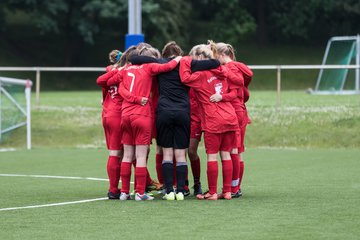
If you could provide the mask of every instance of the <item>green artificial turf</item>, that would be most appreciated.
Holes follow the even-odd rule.
[[[158,194],[153,202],[128,201],[124,202],[107,200],[85,203],[29,209],[0,211],[0,239],[133,239],[137,238],[158,239],[235,239],[357,239],[360,233],[358,226],[360,217],[360,176],[358,172],[360,165],[360,150],[338,149],[322,150],[316,149],[291,150],[275,149],[249,149],[245,155],[245,173],[242,189],[245,195],[239,199],[211,201],[200,201],[191,196],[182,202],[161,200]],[[94,149],[38,149],[30,151],[0,152],[0,174],[17,174],[106,178],[106,151]],[[0,176],[0,210],[5,208],[66,202],[105,197],[108,185],[107,181],[79,180],[25,177],[12,177]],[[204,189],[207,189],[205,156],[204,149],[199,149],[202,160],[202,181]],[[155,178],[154,161],[154,148],[148,165],[151,175]],[[219,177],[218,191],[221,191],[221,177]]]

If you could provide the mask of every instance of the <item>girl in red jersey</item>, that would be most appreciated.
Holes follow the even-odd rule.
[[[122,107],[122,131],[123,129],[122,142],[124,145],[124,155],[121,167],[121,174],[122,186],[120,199],[126,200],[129,199],[129,189],[131,173],[131,164],[135,155],[136,161],[135,177],[136,181],[135,200],[139,201],[144,200],[153,200],[153,198],[145,193],[146,173],[146,160],[148,151],[148,147],[151,141],[152,123],[152,107],[147,102],[129,101],[125,98],[129,92],[139,99],[149,99],[153,76],[162,72],[170,71],[175,68],[180,58],[176,58],[166,64],[162,64],[152,63],[140,65],[127,65],[119,73],[120,81],[119,90],[121,95],[125,97]],[[146,47],[138,52],[143,55],[154,56],[154,50]]]
[[[122,53],[118,50],[114,50],[109,53],[110,62],[114,65],[107,66],[106,73],[98,77],[97,84],[102,87],[103,98],[102,101],[103,108],[102,115],[102,121],[105,134],[106,142],[109,154],[107,165],[107,170],[109,181],[108,199],[119,199],[120,195],[120,191],[118,188],[120,177],[120,170],[121,160],[123,153],[123,147],[121,143],[121,132],[120,128],[121,118],[121,110],[122,98],[118,93],[116,85],[107,86],[107,81],[118,72],[118,67],[120,67],[120,58]]]
[[[231,155],[232,160],[233,164],[232,191],[232,197],[240,197],[242,194],[240,187],[244,171],[244,161],[242,160],[241,153],[244,152],[244,141],[246,126],[249,122],[249,120],[245,104],[249,97],[248,86],[251,80],[253,74],[251,70],[244,64],[240,62],[235,61],[235,55],[234,48],[230,44],[222,43],[217,43],[216,45],[218,53],[218,57],[219,61],[227,67],[231,71],[235,74],[242,76],[244,80],[244,84],[238,85],[237,86],[231,83],[230,84],[230,88],[233,88],[232,92],[236,92],[235,98],[231,93],[222,95],[216,94],[211,97],[211,102],[226,101],[230,101],[234,107],[238,118],[239,126],[240,130],[238,134],[238,147],[232,150]]]
[[[228,76],[226,68],[221,66],[215,69],[191,73],[191,57],[184,57],[180,62],[180,71],[181,81],[193,89],[198,98],[200,110],[201,126],[204,133],[205,146],[207,154],[207,172],[209,192],[204,195],[197,195],[198,199],[218,200],[217,189],[218,168],[217,157],[219,151],[222,160],[223,180],[223,187],[222,194],[225,199],[231,199],[231,189],[232,167],[230,152],[236,144],[235,139],[235,133],[238,129],[237,119],[234,108],[229,102],[222,102],[214,103],[209,100],[212,95],[216,93],[224,93],[228,91],[228,84],[226,80]],[[202,44],[196,46],[191,50],[190,55],[196,59],[209,59],[214,58],[214,51],[216,48],[213,44],[210,46]]]

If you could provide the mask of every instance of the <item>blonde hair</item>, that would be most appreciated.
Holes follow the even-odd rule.
[[[233,60],[236,60],[235,53],[235,51],[232,45],[226,43],[220,42],[218,43],[216,43],[216,47],[219,54],[224,54],[229,57]]]
[[[207,59],[212,59],[215,57],[216,51],[216,46],[214,49],[214,45],[210,44],[211,45],[200,44],[195,46],[194,46],[189,53],[190,56],[195,57],[202,56]]]

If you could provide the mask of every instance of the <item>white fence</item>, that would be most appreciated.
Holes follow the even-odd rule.
[[[276,70],[277,76],[277,105],[279,106],[281,102],[281,70],[295,70],[318,69],[355,69],[358,76],[360,69],[360,65],[249,65],[249,68],[253,70]],[[7,71],[14,72],[21,71],[36,72],[36,103],[39,104],[40,102],[40,92],[41,72],[104,72],[106,68],[102,67],[0,67],[0,71]],[[355,86],[355,91],[358,92],[360,91],[360,85],[358,81],[356,81]]]

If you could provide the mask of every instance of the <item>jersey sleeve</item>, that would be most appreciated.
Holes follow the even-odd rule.
[[[223,94],[222,95],[222,101],[226,102],[230,102],[236,98],[237,96],[237,89],[231,89],[230,92]]]
[[[177,66],[178,62],[174,60],[171,60],[170,62],[162,64],[157,63],[153,63],[147,64],[147,66],[146,68],[152,76],[159,74],[163,72],[167,72],[172,70]]]
[[[227,67],[227,80],[232,84],[239,87],[243,87],[244,85],[244,78],[242,72],[237,68],[231,65]]]
[[[191,71],[191,64],[192,60],[191,57],[183,57],[180,61],[179,75],[180,75],[181,82],[186,85],[192,87],[197,87],[201,86],[201,80],[200,82],[201,76],[201,72],[197,72],[193,73]]]
[[[132,103],[141,104],[142,97],[133,95],[129,90],[124,87],[123,82],[121,82],[118,89],[118,93],[123,97],[125,101]]]
[[[191,71],[194,72],[198,71],[207,70],[219,67],[220,66],[220,62],[218,60],[214,59],[211,59],[207,60],[192,60],[191,63]]]
[[[107,81],[117,73],[117,70],[111,70],[101,75],[97,78],[96,82],[99,86],[104,87],[108,86],[107,83]]]
[[[155,58],[147,56],[141,56],[135,55],[137,56],[131,56],[129,59],[129,60],[132,64],[139,65],[149,63],[159,63],[159,60]]]
[[[115,74],[110,78],[109,79],[107,82],[107,86],[119,85],[123,78],[122,74],[122,70],[116,71],[116,74]]]
[[[251,69],[246,65],[245,64],[240,62],[239,64],[240,68],[240,69],[242,72],[244,76],[244,84],[247,88],[248,87],[252,79],[253,75],[253,73]]]

